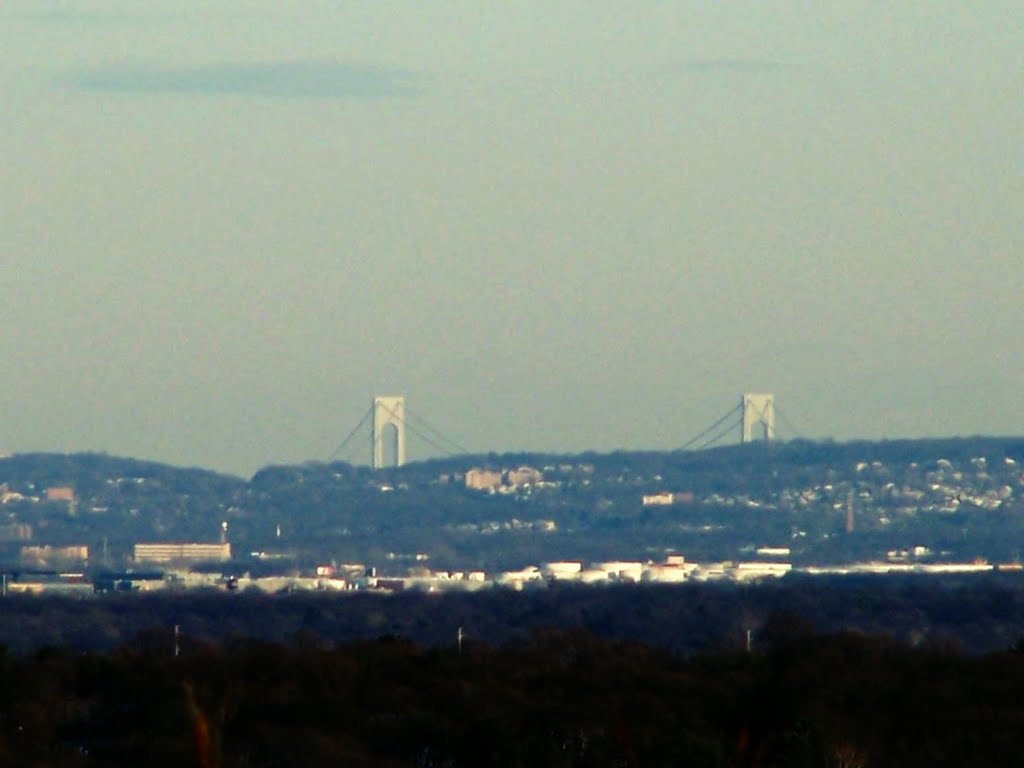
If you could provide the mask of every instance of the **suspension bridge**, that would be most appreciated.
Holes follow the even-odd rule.
[[[352,461],[369,446],[372,468],[403,465],[406,460],[406,436],[412,436],[436,452],[448,457],[469,454],[469,450],[457,441],[449,437],[407,406],[404,396],[375,396],[370,406],[329,457],[329,461]],[[741,443],[776,440],[779,420],[795,438],[803,437],[779,408],[772,394],[746,393],[741,400],[704,429],[681,445],[678,450],[699,451],[719,446],[737,434]]]
[[[803,437],[779,408],[772,394],[748,393],[743,395],[741,401],[727,411],[707,427],[680,446],[680,450],[703,450],[720,445],[732,435],[739,434],[739,443],[748,443],[760,440],[773,442],[777,437],[777,426],[780,419],[794,438]]]
[[[364,440],[368,437],[371,457],[371,465],[375,468],[386,466],[388,442],[387,433],[393,430],[393,465],[400,466],[406,462],[406,435],[412,435],[434,450],[446,456],[464,455],[471,452],[459,443],[432,426],[423,418],[407,407],[403,396],[377,396],[356,425],[346,436],[332,454],[330,460],[350,460],[354,453],[366,447],[358,439],[361,435]]]

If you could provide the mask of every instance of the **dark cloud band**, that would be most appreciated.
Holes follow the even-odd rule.
[[[417,94],[422,89],[415,73],[405,70],[374,66],[345,64],[331,61],[311,60],[218,65],[178,69],[128,64],[118,64],[81,73],[66,80],[74,87],[84,90],[131,94],[233,94],[280,98],[344,99],[373,99],[407,97]]]
[[[682,68],[686,71],[696,73],[757,73],[778,71],[782,66],[779,62],[765,59],[694,59],[683,61]]]

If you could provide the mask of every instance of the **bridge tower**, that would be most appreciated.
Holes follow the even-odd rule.
[[[376,396],[373,400],[372,441],[373,445],[372,468],[379,469],[384,467],[386,440],[386,436],[390,431],[389,427],[394,427],[394,446],[395,466],[399,467],[405,464],[406,459],[405,400],[404,396]]]
[[[762,434],[765,441],[773,441],[775,434],[775,417],[774,398],[773,394],[747,393],[742,396],[742,426],[741,443],[748,443],[756,439],[758,433]]]

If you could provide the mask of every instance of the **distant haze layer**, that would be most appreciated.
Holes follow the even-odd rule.
[[[405,394],[410,410],[469,451],[665,448],[682,445],[751,391],[775,392],[784,437],[884,437],[1023,432],[1024,358],[1020,353],[1024,265],[1021,206],[1024,197],[1024,11],[1018,3],[912,0],[890,7],[860,1],[799,8],[789,2],[536,2],[486,8],[477,3],[211,2],[8,0],[0,10],[0,275],[5,370],[0,379],[0,450],[97,450],[248,474],[262,465],[328,457],[377,394]],[[410,435],[410,458],[436,455],[439,449]],[[369,442],[359,437],[350,460],[368,462]]]

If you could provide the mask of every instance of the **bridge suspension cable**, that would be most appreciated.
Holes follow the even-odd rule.
[[[329,461],[335,460],[365,425],[372,415],[373,408],[371,407],[365,412],[360,420],[352,430],[350,431],[331,455]]]
[[[446,436],[438,430],[434,428],[422,417],[407,407],[406,412],[407,418],[405,424],[411,428],[409,424],[408,417],[414,418],[421,428],[428,432],[438,440],[450,446],[458,453],[467,454],[471,452],[456,441]]]
[[[742,405],[732,408],[712,424],[682,446],[679,450],[687,450],[718,428],[724,423],[731,418],[735,418],[739,414],[742,420]],[[729,429],[735,429],[738,425],[738,423],[731,423]],[[707,446],[706,442],[697,449],[700,450]],[[722,432],[722,436],[728,433],[728,429]]]
[[[780,410],[777,405],[774,405],[774,409],[775,415],[781,419],[788,429],[793,433],[796,438],[803,439],[803,436],[800,432],[786,416],[785,413]]]
[[[445,437],[440,433],[428,425],[421,417],[417,417],[417,421],[424,425],[424,429],[428,429],[435,434],[439,439],[449,443],[458,450],[453,450],[441,444],[410,423],[408,419],[404,419],[391,408],[385,407],[389,415],[415,436],[419,438],[432,447],[448,456],[454,456],[460,453],[469,453],[455,442]]]
[[[703,450],[716,445],[730,433],[737,431],[742,425],[742,413],[739,417],[729,424],[718,433],[698,446],[697,450]]]

